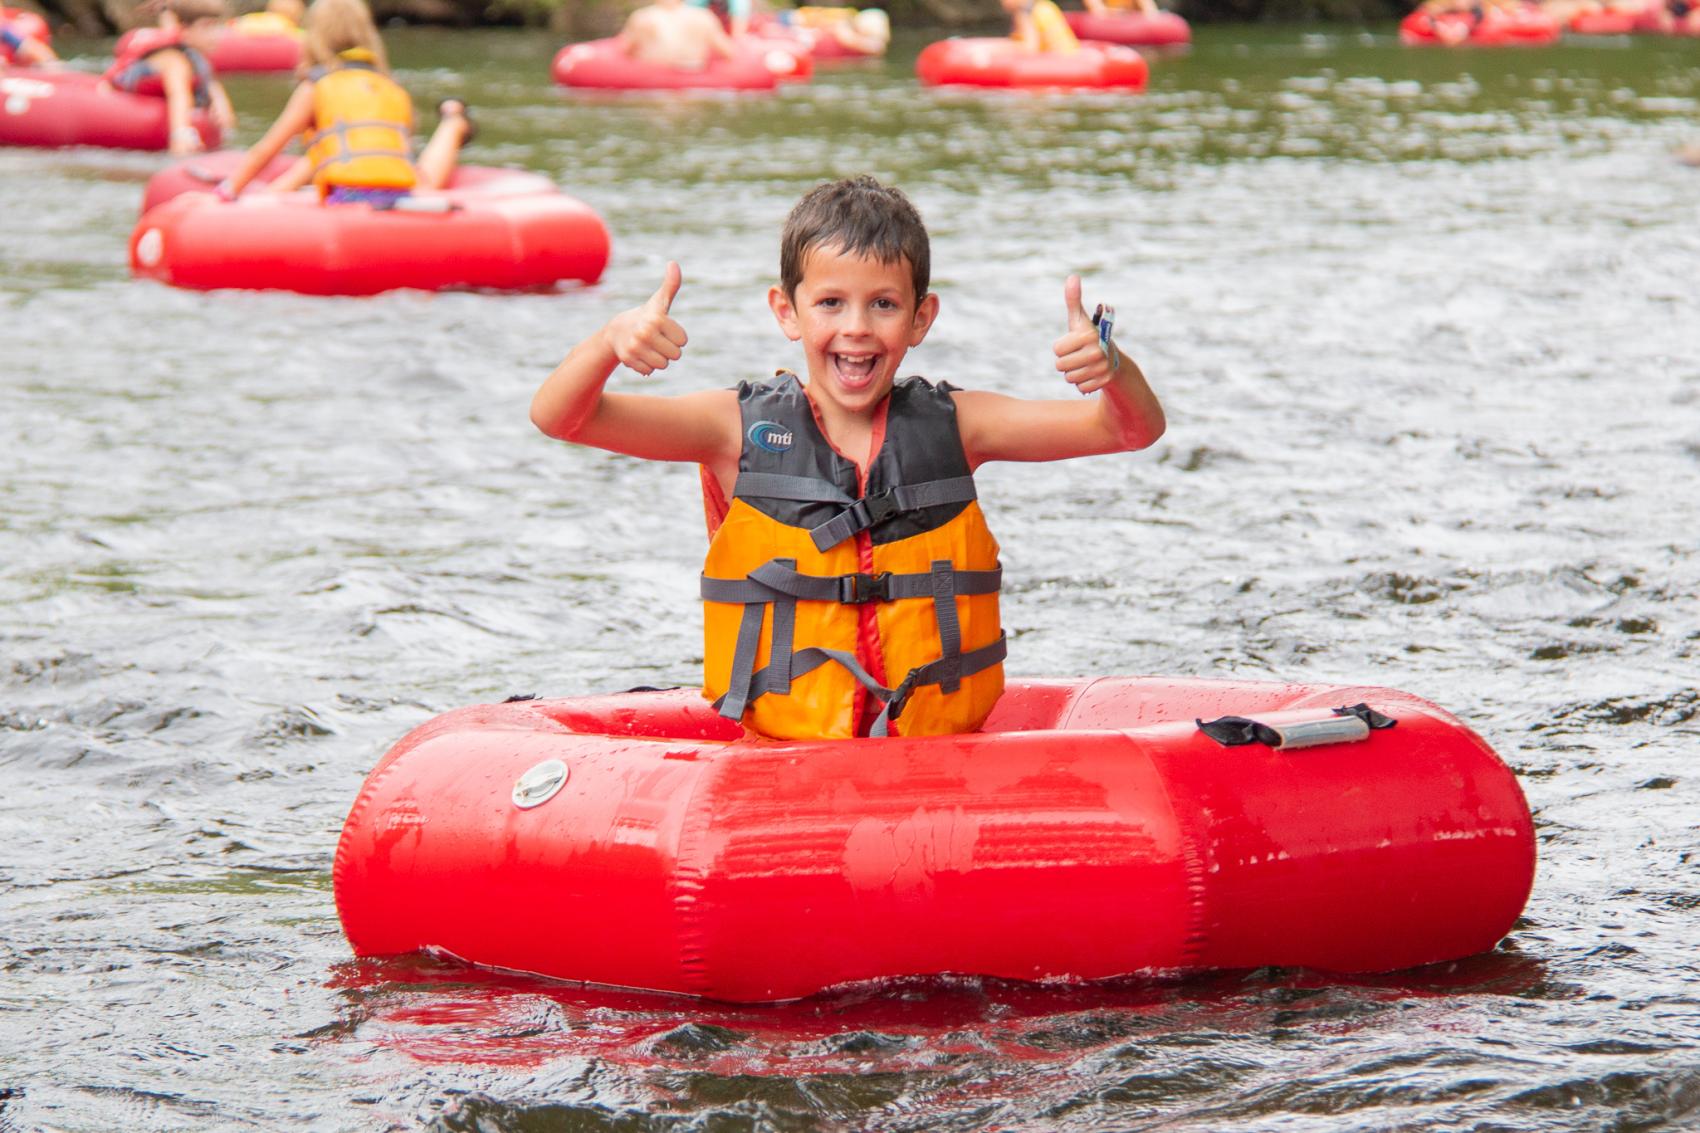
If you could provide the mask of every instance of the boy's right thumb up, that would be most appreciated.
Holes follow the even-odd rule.
[[[668,313],[682,283],[682,272],[677,262],[669,261],[666,266],[663,283],[651,297],[647,305],[661,313]]]
[[[1068,326],[1071,331],[1084,329],[1090,330],[1093,325],[1081,302],[1082,286],[1080,276],[1071,274],[1065,279],[1064,290],[1065,300],[1068,316]]]

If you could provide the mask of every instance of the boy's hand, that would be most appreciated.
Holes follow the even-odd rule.
[[[1115,375],[1116,367],[1100,346],[1098,332],[1081,303],[1081,279],[1076,275],[1069,275],[1064,284],[1065,305],[1068,313],[1068,330],[1053,346],[1057,359],[1056,367],[1068,382],[1074,385],[1083,394],[1093,393],[1107,385]]]
[[[670,361],[679,359],[688,340],[684,330],[668,313],[682,282],[682,273],[677,263],[669,261],[661,287],[643,304],[614,317],[603,329],[604,340],[619,362],[640,374],[647,375],[667,367]]]

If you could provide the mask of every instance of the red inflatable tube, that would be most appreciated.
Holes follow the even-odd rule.
[[[1191,41],[1190,25],[1184,18],[1172,12],[1150,14],[1129,11],[1098,15],[1085,11],[1069,11],[1063,13],[1070,27],[1080,39],[1134,46],[1162,47],[1188,45]]]
[[[551,70],[556,83],[572,88],[611,91],[703,90],[772,91],[783,77],[788,79],[807,66],[807,57],[798,54],[793,45],[751,41],[740,43],[738,53],[731,59],[714,59],[704,70],[688,71],[635,60],[623,52],[614,38],[567,45],[555,57]]]
[[[167,150],[169,133],[165,99],[102,87],[98,76],[72,71],[33,69],[0,74],[0,144],[49,148],[88,146],[143,150]],[[207,113],[196,110],[191,120],[207,149],[216,148],[222,136],[219,127]]]
[[[1478,21],[1472,13],[1459,11],[1434,13],[1419,10],[1408,15],[1400,24],[1400,40],[1408,46],[1541,46],[1556,43],[1562,31],[1555,18],[1537,8],[1529,7],[1510,13],[1491,10]]]
[[[353,802],[332,870],[337,908],[354,953],[365,958],[433,949],[477,964],[574,980],[745,1002],[784,1001],[850,982],[943,972],[1038,980],[1277,965],[1375,972],[1458,958],[1489,949],[1513,926],[1530,892],[1536,855],[1530,814],[1513,774],[1480,738],[1435,705],[1393,689],[1163,678],[1107,678],[1093,681],[1012,683],[982,732],[959,736],[804,742],[748,740],[691,689],[461,708],[417,727],[380,761]],[[1287,746],[1222,746],[1194,724],[1229,713],[1254,718]],[[1332,708],[1362,702],[1397,722],[1374,732]],[[1295,751],[1306,735],[1350,727],[1356,734]]]
[[[1639,33],[1691,37],[1700,36],[1700,9],[1690,10],[1684,17],[1677,17],[1662,0],[1654,0],[1637,14],[1635,29]]]
[[[231,203],[206,193],[179,193],[143,214],[130,239],[130,261],[133,275],[195,290],[233,288],[286,290],[319,295],[368,295],[399,288],[530,290],[569,280],[591,283],[600,277],[609,257],[610,239],[603,221],[589,206],[554,189],[539,192],[535,175],[515,171],[467,169],[442,193],[420,194],[394,209],[378,209],[364,204],[322,205],[312,191],[283,194],[254,191]]]
[[[228,25],[219,32],[206,57],[216,74],[294,72],[302,60],[301,38],[296,35],[242,32]],[[153,29],[136,29],[121,35],[114,49],[115,56],[122,56],[131,40],[139,32]]]
[[[773,27],[748,31],[743,42],[748,48],[759,52],[765,66],[774,71],[779,82],[805,82],[812,79],[814,68],[813,48],[816,40],[812,34],[806,35],[790,29]]]
[[[883,48],[870,51],[850,47],[835,35],[830,27],[821,25],[803,26],[784,23],[771,13],[757,15],[752,21],[751,30],[754,35],[771,40],[789,41],[795,44],[815,62],[843,62],[882,58],[885,53]]]
[[[1617,36],[1633,34],[1636,30],[1640,13],[1619,9],[1608,9],[1599,11],[1579,13],[1571,19],[1566,28],[1567,32],[1583,35],[1594,35]]]
[[[0,27],[4,27],[23,38],[33,39],[45,44],[51,42],[51,31],[45,20],[38,14],[32,11],[4,7],[0,7]],[[14,52],[4,43],[0,43],[0,63],[15,63]]]
[[[817,62],[842,62],[882,58],[884,54],[883,50],[870,51],[858,50],[846,45],[827,29],[808,29],[810,57]]]
[[[922,83],[930,85],[962,85],[998,88],[1143,90],[1148,83],[1149,67],[1136,50],[1118,45],[1084,41],[1078,51],[1067,53],[1026,52],[1007,38],[955,38],[931,43],[918,56],[915,70]]]
[[[287,34],[269,34],[247,33],[227,29],[218,37],[208,55],[209,62],[217,73],[294,73],[301,64],[303,51],[300,37]]]
[[[142,214],[187,191],[208,192],[240,166],[245,156],[242,150],[222,150],[197,156],[173,165],[152,175],[146,183],[141,210]],[[473,191],[485,197],[558,193],[558,185],[543,175],[522,170],[459,165],[450,177],[447,188],[456,191]],[[255,177],[247,192],[259,193],[262,187],[291,168],[297,159],[287,155],[280,155],[271,160]]]

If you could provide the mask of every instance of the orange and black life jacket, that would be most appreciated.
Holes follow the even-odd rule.
[[[710,544],[701,581],[705,610],[705,693],[724,715],[774,738],[847,738],[855,736],[867,696],[884,705],[868,734],[927,735],[972,731],[983,722],[1002,692],[1006,641],[999,625],[999,548],[980,511],[949,387],[910,377],[895,384],[889,398],[883,443],[869,464],[865,485],[855,464],[834,450],[821,431],[806,393],[796,377],[785,372],[772,380],[738,386],[744,438],[732,501]]]
[[[416,172],[411,160],[412,102],[404,88],[378,70],[370,52],[353,48],[340,54],[337,66],[309,73],[313,86],[314,129],[307,139],[307,155],[311,163],[313,183],[324,193],[337,186],[406,190],[415,186]]]

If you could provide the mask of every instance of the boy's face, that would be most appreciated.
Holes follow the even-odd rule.
[[[852,412],[871,412],[890,391],[906,350],[922,342],[938,312],[938,297],[929,293],[917,302],[910,265],[905,257],[891,263],[846,253],[837,246],[815,246],[804,254],[802,276],[792,296],[779,287],[770,288],[769,303],[786,335],[804,346],[811,391]]]

